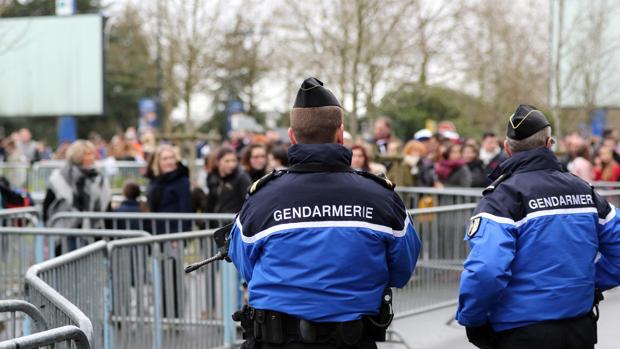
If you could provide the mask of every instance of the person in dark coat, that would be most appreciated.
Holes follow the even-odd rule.
[[[457,144],[453,144],[448,147],[446,151],[443,152],[441,161],[436,164],[435,169],[439,181],[446,187],[470,187],[472,180],[471,174],[468,167],[461,157],[461,146]]]
[[[471,174],[472,179],[471,183],[471,187],[485,187],[488,181],[487,177],[483,163],[479,158],[479,150],[475,145],[471,144],[467,144],[463,146],[462,152],[462,156],[468,167]]]
[[[189,173],[189,170],[180,161],[180,157],[177,151],[170,145],[160,145],[154,155],[150,171],[151,177],[147,193],[148,201],[151,212],[182,213],[192,213]],[[154,234],[172,233],[191,230],[191,225],[189,221],[184,221],[180,222],[176,220],[168,222],[161,220],[156,223]]]
[[[209,190],[208,197],[207,212],[214,213],[236,213],[240,210],[251,183],[250,177],[239,167],[237,158],[234,150],[229,147],[220,147],[209,161],[209,173],[207,179],[207,186]]]
[[[508,158],[501,148],[496,135],[493,133],[485,133],[482,138],[480,151],[479,158],[483,163],[485,167],[485,175],[487,176],[491,174],[502,162]],[[485,186],[491,183],[490,179],[486,179]]]
[[[180,161],[179,152],[173,147],[169,145],[159,145],[154,154],[149,171],[150,180],[147,196],[151,212],[180,213],[192,213],[189,171]],[[159,248],[164,254],[164,259],[161,263],[162,276],[163,299],[173,299],[172,304],[164,301],[163,310],[163,316],[167,318],[179,318],[183,316],[182,306],[178,303],[180,291],[178,287],[181,281],[182,269],[182,262],[180,256],[179,246],[174,244],[167,245],[163,243]],[[191,221],[174,219],[172,220],[157,220],[152,234],[162,234],[191,231]]]

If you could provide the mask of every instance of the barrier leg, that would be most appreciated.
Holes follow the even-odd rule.
[[[162,349],[162,313],[161,309],[162,303],[162,284],[160,268],[160,264],[157,257],[160,253],[155,253],[155,255],[152,259],[153,285],[154,302],[153,341],[153,349]],[[159,247],[156,243],[154,246],[154,250],[158,250]]]
[[[106,285],[104,291],[104,320],[103,324],[104,338],[104,349],[110,349],[114,348],[114,343],[113,330],[111,321],[112,305],[112,275],[111,262],[109,256],[106,260],[106,264],[105,269],[107,273],[106,278]]]
[[[224,347],[231,347],[234,345],[236,338],[236,325],[232,318],[233,312],[238,308],[237,301],[238,288],[237,281],[236,271],[231,263],[223,263],[222,267],[223,287],[223,315],[222,313],[224,328]]]

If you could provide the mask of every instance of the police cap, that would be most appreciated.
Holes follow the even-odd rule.
[[[550,124],[542,112],[530,105],[521,104],[510,117],[507,127],[507,137],[516,140],[521,140],[530,136],[548,126],[550,126]]]
[[[329,106],[336,106],[342,108],[338,100],[331,91],[324,87],[323,86],[323,82],[313,77],[309,77],[303,82],[297,94],[293,108],[311,108]]]

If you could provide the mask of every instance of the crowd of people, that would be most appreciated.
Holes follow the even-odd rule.
[[[189,170],[182,160],[179,149],[172,144],[157,143],[153,133],[139,135],[132,126],[123,134],[116,135],[108,142],[94,132],[88,139],[60,145],[54,152],[42,142],[34,141],[29,130],[23,129],[15,132],[3,141],[0,156],[6,162],[29,163],[48,159],[65,160],[67,164],[48,178],[48,188],[44,203],[44,219],[50,218],[56,212],[71,210],[84,211],[117,210],[123,212],[187,212],[236,213],[241,207],[248,189],[252,183],[273,170],[282,170],[288,166],[287,151],[289,144],[274,131],[258,134],[234,131],[224,143],[215,149],[204,143],[197,144],[198,155],[204,158],[204,167],[196,183],[190,183]],[[380,117],[374,123],[372,140],[355,140],[345,132],[345,144],[352,152],[351,168],[384,175],[397,185],[443,188],[448,187],[484,187],[490,184],[488,177],[507,156],[503,150],[502,140],[492,133],[484,133],[480,139],[460,137],[453,127],[438,132],[422,129],[415,133],[412,139],[404,141],[395,136],[389,118]],[[602,139],[586,138],[575,132],[565,135],[556,146],[563,168],[587,181],[620,181],[620,160],[617,130],[605,130]],[[123,190],[124,200],[119,204],[111,205],[110,187],[103,173],[95,165],[95,161],[135,161],[144,164],[148,185],[143,193],[136,183],[128,182]]]

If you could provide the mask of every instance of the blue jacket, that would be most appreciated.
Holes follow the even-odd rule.
[[[462,272],[457,319],[460,324],[470,327],[483,325],[488,321],[497,332],[543,321],[576,317],[587,313],[592,309],[595,287],[606,289],[620,285],[620,219],[615,208],[593,190],[588,183],[569,173],[563,172],[554,154],[545,147],[516,154],[503,162],[493,175],[493,180],[505,174],[504,180],[482,198],[470,223],[466,238],[472,247]],[[596,262],[599,251],[602,257]]]
[[[409,280],[415,267],[420,248],[420,241],[402,202],[397,194],[374,180],[362,176],[352,171],[344,172],[320,172],[302,173],[281,171],[261,189],[245,201],[231,233],[229,254],[235,265],[249,285],[249,304],[256,308],[282,312],[303,319],[320,322],[339,322],[359,319],[362,315],[378,313],[383,290],[387,287],[403,287]],[[350,166],[351,151],[337,144],[298,144],[289,149],[290,164],[317,163],[327,166]]]

